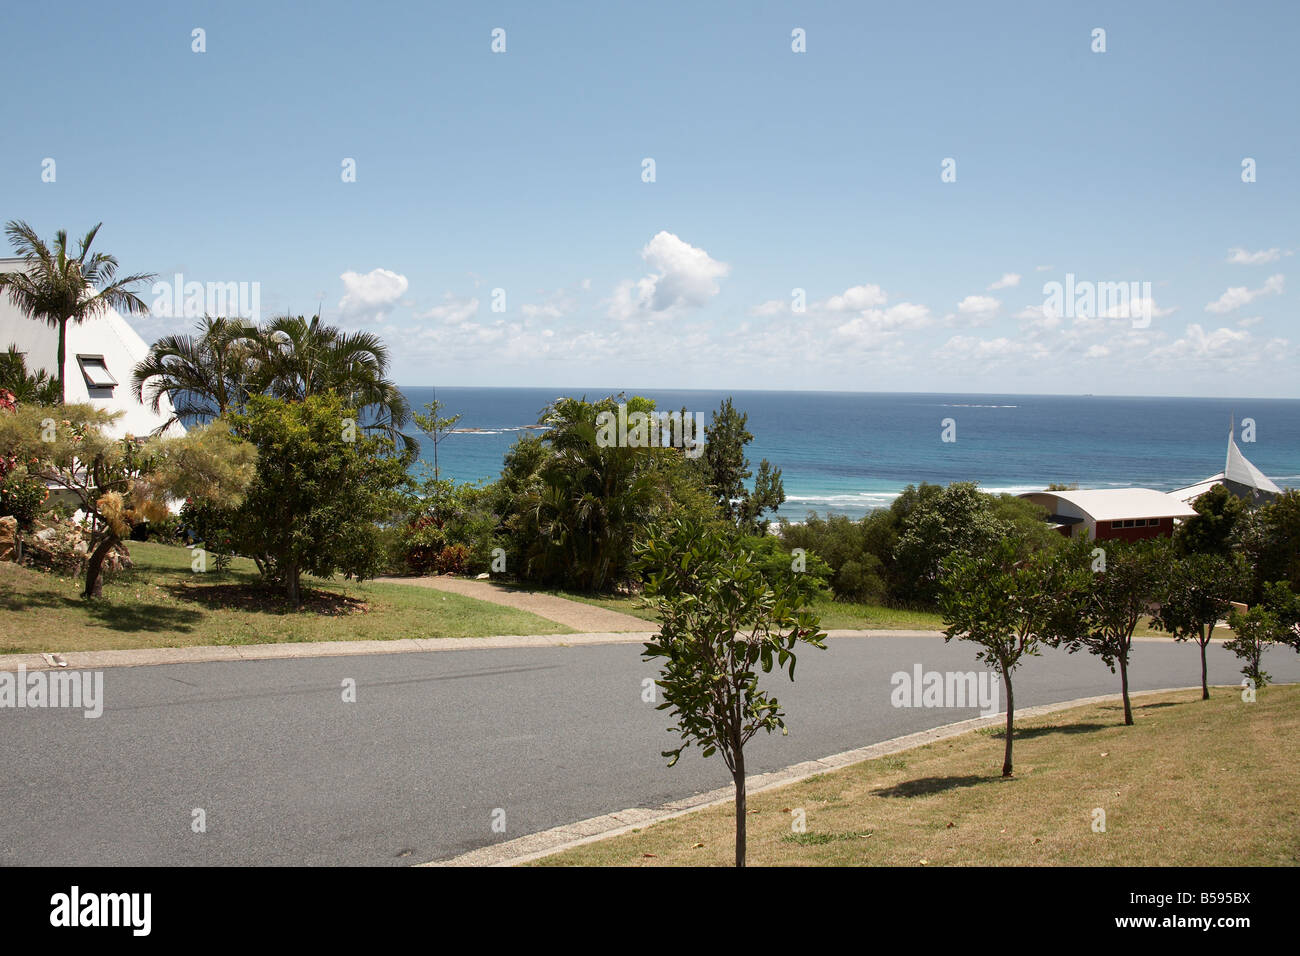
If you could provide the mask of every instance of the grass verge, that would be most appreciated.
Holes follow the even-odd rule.
[[[1300,733],[1300,684],[1267,687],[1254,703],[1245,703],[1234,688],[1214,688],[1211,701],[1199,701],[1199,689],[1135,698],[1135,727],[1124,727],[1119,702],[1086,706],[1027,721],[1017,728],[1015,777],[1001,779],[1002,731],[990,728],[862,763],[749,797],[748,856],[751,865],[867,865],[1291,866],[1300,864],[1300,808],[1292,798],[1300,783],[1294,743]],[[730,865],[734,857],[734,812],[729,803],[545,858],[534,865]],[[1105,812],[1105,832],[1093,832],[1096,809]],[[805,813],[806,831],[793,830],[796,809]]]
[[[211,645],[569,633],[571,629],[529,613],[436,590],[393,584],[304,579],[304,609],[294,609],[260,585],[255,566],[248,559],[236,558],[228,572],[193,573],[189,549],[154,543],[129,543],[135,567],[107,578],[101,599],[89,601],[79,598],[83,581],[0,562],[0,653],[20,653]]]
[[[813,606],[821,616],[823,629],[870,629],[941,630],[943,626],[941,616],[933,612],[896,609],[875,605],[838,602],[826,597],[820,597]],[[641,607],[639,597],[595,595],[556,589],[536,589],[543,593],[620,612],[654,623],[658,623],[658,616],[653,610]]]

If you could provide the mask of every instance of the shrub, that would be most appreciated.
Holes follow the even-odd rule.
[[[470,551],[464,544],[454,544],[443,547],[439,552],[434,562],[434,568],[438,574],[447,574],[462,575],[467,573],[469,567]]]

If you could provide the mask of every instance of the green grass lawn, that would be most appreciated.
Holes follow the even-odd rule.
[[[940,616],[934,612],[893,609],[881,606],[832,601],[829,597],[821,597],[813,607],[821,616],[822,628],[830,629],[941,630],[943,626]],[[654,611],[640,607],[641,598],[626,596],[598,596],[554,589],[538,589],[556,596],[613,610],[657,623],[658,617]]]
[[[236,559],[227,573],[193,573],[189,549],[154,543],[129,543],[134,569],[108,577],[100,600],[87,601],[79,597],[82,581],[0,562],[0,653],[41,652],[206,645],[571,633],[568,628],[532,614],[436,590],[399,584],[304,579],[304,609],[295,610],[260,586],[255,566],[247,559]]]
[[[1200,701],[1199,690],[1135,697],[1135,726],[1125,728],[1120,702],[1092,705],[1016,723],[1015,777],[1000,777],[1004,739],[1000,728],[990,728],[868,761],[748,797],[748,856],[750,865],[1029,866],[1300,866],[1300,808],[1293,799],[1300,782],[1294,742],[1300,735],[1300,685],[1265,687],[1255,703],[1243,703],[1238,688],[1213,688],[1210,701]],[[734,852],[734,807],[728,803],[545,858],[534,865],[615,865],[624,866],[731,865]],[[1097,808],[1104,811],[1105,832],[1093,831]],[[804,832],[794,831],[795,810],[803,810]],[[718,759],[718,785],[729,777]]]

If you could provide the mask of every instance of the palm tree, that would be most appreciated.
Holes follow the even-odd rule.
[[[14,250],[27,261],[25,271],[0,274],[0,289],[7,291],[13,304],[34,320],[44,321],[58,330],[57,370],[60,404],[66,403],[65,363],[66,355],[66,330],[69,322],[81,323],[113,309],[128,313],[146,313],[148,306],[129,288],[137,283],[151,281],[155,274],[136,274],[116,279],[117,258],[104,253],[90,253],[90,248],[102,223],[96,225],[80,241],[77,256],[70,255],[66,230],[57,231],[52,250],[25,221],[10,221],[5,228]]]
[[[399,389],[387,379],[388,351],[381,338],[369,332],[345,333],[336,327],[322,324],[319,314],[308,320],[304,317],[283,316],[272,320],[260,330],[256,380],[262,391],[293,402],[328,391],[343,397],[345,403],[367,417],[364,426],[369,430],[379,431],[400,442],[409,453],[418,452],[418,444],[414,438],[399,432],[411,417],[409,406]]]
[[[400,390],[387,378],[388,352],[381,338],[369,333],[345,333],[335,327],[322,324],[319,315],[310,319],[283,315],[258,328],[235,319],[205,317],[194,336],[166,336],[151,347],[149,356],[135,367],[131,384],[142,401],[147,398],[157,412],[160,395],[167,394],[178,416],[207,419],[242,410],[249,395],[265,393],[291,402],[330,392],[336,394],[365,420],[359,422],[366,430],[382,432],[413,454],[419,450],[415,439],[400,432],[412,414]]]
[[[137,398],[159,414],[161,396],[169,396],[175,414],[157,430],[164,430],[177,420],[207,421],[244,408],[251,389],[251,382],[258,367],[257,357],[260,345],[258,328],[239,319],[205,316],[199,323],[196,335],[168,335],[153,343],[148,356],[133,369],[131,386]]]
[[[18,352],[15,346],[10,345],[7,351],[0,354],[0,390],[8,391],[12,395],[14,400],[21,403],[51,406],[59,404],[60,394],[57,381],[50,378],[45,370],[39,368],[34,374],[28,371],[23,354]]]

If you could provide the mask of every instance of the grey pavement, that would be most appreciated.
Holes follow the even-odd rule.
[[[722,762],[690,752],[672,769],[659,754],[673,743],[665,713],[642,701],[642,681],[656,675],[634,644],[595,644],[291,659],[166,664],[104,670],[104,716],[87,720],[80,711],[0,708],[0,864],[103,865],[341,864],[404,865],[442,859],[505,840],[630,807],[654,807],[712,790],[730,780]],[[977,670],[972,646],[921,637],[836,638],[826,651],[804,650],[793,685],[774,675],[773,685],[788,714],[789,736],[756,739],[746,753],[751,773],[761,773],[976,716],[974,709],[903,709],[890,706],[890,675],[897,670]],[[1093,657],[1048,650],[1016,672],[1018,707],[1116,692],[1119,680]],[[1137,690],[1197,684],[1200,666],[1196,647],[1166,640],[1141,642],[1135,648],[1131,679]],[[1278,681],[1300,681],[1300,654],[1273,648],[1264,663]],[[1239,663],[1216,644],[1209,649],[1212,683],[1237,684]],[[192,810],[205,810],[207,833],[191,832]],[[357,702],[343,702],[343,681],[356,681]],[[491,828],[497,809],[504,811],[505,832]]]

